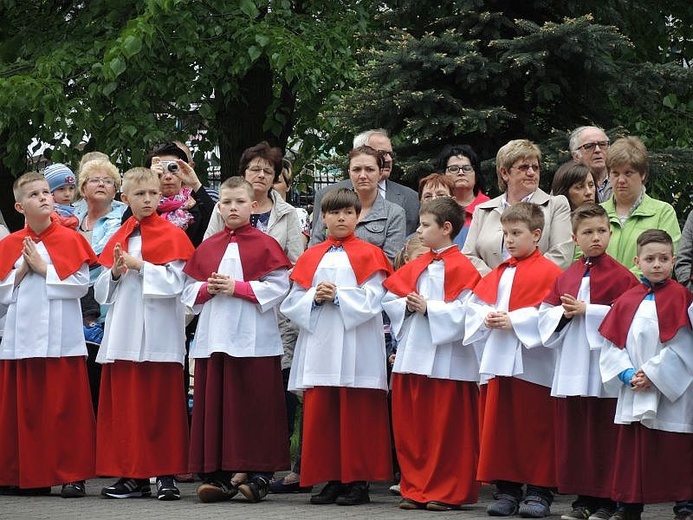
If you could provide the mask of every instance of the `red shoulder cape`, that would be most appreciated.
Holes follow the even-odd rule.
[[[531,255],[519,261],[512,257],[502,263],[480,280],[473,290],[478,297],[489,304],[496,304],[498,287],[502,275],[506,268],[515,266],[516,270],[511,291],[509,306],[510,311],[525,307],[536,307],[541,303],[546,295],[551,289],[556,279],[562,272],[558,266],[544,257],[537,248]]]
[[[590,303],[610,305],[627,290],[639,283],[636,277],[620,263],[606,253],[595,257],[589,258],[583,257],[574,263],[556,279],[552,289],[543,301],[554,306],[561,305],[560,295],[568,294],[576,297],[585,273],[589,268],[590,288]]]
[[[139,226],[142,239],[142,258],[146,261],[160,266],[175,260],[188,260],[194,251],[194,247],[184,231],[162,218],[157,213],[153,214],[139,221],[133,216],[127,219],[109,240],[99,258],[100,264],[108,268],[113,267],[113,250],[116,244],[120,243],[123,249],[127,252],[128,239],[134,230]]]
[[[239,254],[243,272],[244,281],[257,280],[268,273],[282,267],[291,268],[292,264],[285,254],[280,245],[274,238],[254,228],[249,223],[234,230],[226,228],[203,241],[197,248],[184,268],[184,272],[198,281],[207,281],[213,272],[217,271],[229,243],[237,242],[239,246]]]
[[[61,225],[57,221],[52,221],[49,227],[37,236],[28,226],[6,237],[0,243],[0,279],[5,279],[8,275],[22,252],[24,238],[29,237],[35,242],[43,242],[59,277],[62,280],[75,273],[86,261],[89,265],[96,264],[98,260],[87,240],[77,232]]]
[[[429,251],[414,260],[410,261],[391,275],[383,284],[386,289],[402,298],[416,290],[417,282],[421,275],[434,260],[443,260],[445,274],[444,279],[445,301],[449,302],[455,299],[465,289],[472,289],[482,277],[466,256],[461,253],[457,247],[453,246],[439,254]]]
[[[680,328],[691,326],[688,315],[688,309],[693,299],[693,293],[674,280],[667,280],[661,283],[651,286],[641,283],[627,291],[615,301],[613,306],[602,322],[599,331],[604,337],[621,349],[625,348],[628,333],[637,309],[647,294],[653,291],[657,314],[660,341],[664,343],[672,339]]]
[[[315,272],[324,255],[332,246],[344,248],[356,277],[358,284],[362,284],[376,272],[383,271],[388,275],[392,273],[392,267],[389,261],[381,249],[352,235],[340,240],[329,237],[323,242],[311,247],[300,256],[291,275],[291,279],[302,287],[307,289],[311,287]]]

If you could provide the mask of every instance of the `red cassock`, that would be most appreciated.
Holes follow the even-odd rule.
[[[403,374],[395,373],[392,377],[393,407],[392,411],[398,460],[401,470],[401,493],[403,497],[422,503],[436,501],[454,505],[475,503],[478,499],[479,487],[476,478],[479,448],[478,421],[478,384],[473,382],[440,379],[414,374]]]
[[[477,479],[482,482],[502,480],[548,487],[556,487],[554,398],[550,396],[550,388],[513,377],[500,377],[496,376],[481,386],[481,443]],[[481,280],[473,290],[476,295],[488,303],[495,304],[500,280],[503,272],[508,266],[516,266],[510,298],[509,310],[538,306],[547,294],[562,271],[554,264],[541,255],[537,248],[532,255],[519,261],[512,257],[501,264]]]
[[[187,416],[187,406],[183,382],[183,366],[177,363],[121,361],[103,364],[97,426],[97,474],[137,478],[183,473],[187,472],[188,429]]]
[[[95,422],[86,367],[86,357],[34,358],[0,361],[0,485],[26,488],[47,487],[91,478],[95,476],[94,464],[95,454]]]
[[[610,497],[614,466],[613,462],[615,453],[618,429],[613,421],[616,408],[616,399],[581,396],[569,396],[556,399],[556,458],[558,491],[567,494],[577,494],[603,498]],[[553,289],[544,300],[554,306],[561,305],[560,296],[567,293],[576,297],[585,274],[589,269],[590,303],[610,305],[626,290],[639,283],[631,272],[607,254],[589,258],[583,257],[570,266],[556,281]]]
[[[183,366],[176,362],[137,362],[118,360],[102,366],[97,428],[97,474],[102,475],[137,478],[183,473],[187,472],[188,437],[187,398],[185,394]],[[99,259],[102,265],[110,268],[113,264],[113,248],[119,242],[127,252],[129,236],[138,227],[142,237],[142,258],[149,263],[161,265],[177,260],[187,260],[195,250],[184,232],[155,213],[140,220],[130,217],[109,240]],[[128,326],[120,322],[112,326]]]
[[[46,487],[94,477],[95,439],[95,422],[86,367],[86,357],[75,356],[58,358],[32,358],[0,361],[0,485],[27,488]],[[20,254],[26,237],[44,244],[58,275],[61,280],[73,274],[85,263],[96,264],[96,257],[85,239],[73,230],[62,227],[54,222],[38,236],[28,226],[0,241],[0,279],[6,278]]]
[[[332,480],[348,483],[355,481],[384,481],[392,479],[391,442],[386,392],[377,389],[334,387],[316,387],[304,391],[303,447],[301,466],[301,485],[306,486]]]

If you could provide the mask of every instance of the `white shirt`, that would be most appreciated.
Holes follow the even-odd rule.
[[[471,294],[470,290],[465,290],[453,301],[445,302],[444,278],[445,272],[444,262],[439,260],[431,263],[422,273],[417,282],[417,292],[427,300],[427,316],[420,313],[406,314],[406,297],[400,297],[388,291],[383,300],[383,307],[391,320],[391,326],[398,343],[393,372],[425,375],[433,378],[476,382],[479,378],[479,352],[472,346],[463,346],[466,307],[465,303]]]
[[[0,351],[0,359],[18,359],[42,357],[53,357],[86,356],[87,352],[82,323],[82,317],[79,299],[86,294],[89,282],[89,268],[85,262],[78,271],[62,280],[58,276],[43,242],[37,242],[36,247],[41,257],[47,264],[46,278],[30,270],[15,289],[14,282],[17,269],[21,266],[23,259],[20,255],[7,277],[0,282],[0,305],[7,305],[6,321]]]
[[[314,275],[312,287],[307,290],[295,283],[280,310],[300,328],[289,379],[289,390],[300,391],[317,386],[367,388],[387,390],[386,360],[381,301],[385,291],[382,285],[385,276],[379,272],[359,286],[346,253],[341,247],[339,251],[328,251],[321,260]],[[314,305],[315,286],[322,281],[330,281],[337,286],[336,297],[338,304],[326,302],[318,306]]]
[[[214,296],[203,304],[195,304],[196,297],[203,283],[188,277],[182,299],[195,313],[200,315],[193,345],[190,351],[190,358],[209,358],[213,352],[221,352],[236,357],[249,357],[282,356],[284,351],[278,327],[277,308],[289,290],[288,269],[280,268],[267,274],[257,281],[249,281],[258,303],[237,297],[220,294]],[[217,272],[243,281],[243,270],[239,254],[238,243],[232,241],[226,248]]]
[[[490,311],[508,311],[511,290],[516,268],[508,266],[502,274],[497,293],[497,302],[493,306],[487,304],[474,295],[467,301],[468,308],[465,320],[465,330],[464,345],[474,344],[483,349],[480,365],[480,383],[484,384],[494,377],[499,376],[513,377],[551,388],[555,359],[554,350],[543,347],[539,333],[538,321],[539,317],[538,307],[527,307],[508,312],[512,326],[511,330],[501,329],[488,329],[484,323],[485,318]]]
[[[117,280],[113,280],[110,269],[104,269],[97,279],[94,288],[95,298],[99,303],[110,305],[106,318],[104,336],[97,357],[98,363],[111,363],[117,360],[185,363],[185,308],[180,299],[184,285],[185,275],[181,272],[186,262],[177,260],[163,265],[157,265],[144,261],[140,272],[129,270]],[[142,241],[141,235],[128,238],[128,252],[132,257],[141,258]]]

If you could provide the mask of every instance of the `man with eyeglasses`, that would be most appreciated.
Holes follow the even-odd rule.
[[[398,205],[404,209],[406,218],[406,232],[407,236],[415,232],[418,225],[419,200],[417,192],[410,188],[389,179],[394,164],[394,155],[391,142],[384,129],[375,129],[363,132],[355,136],[353,142],[353,148],[368,146],[385,154],[385,166],[381,171],[381,175],[378,185],[378,193],[388,201]],[[320,204],[324,194],[333,189],[345,187],[351,189],[353,184],[347,179],[321,189],[315,194],[313,208],[314,206],[313,222],[318,222]]]
[[[609,139],[603,129],[595,126],[582,126],[575,129],[571,134],[569,142],[570,151],[574,161],[585,165],[592,171],[597,189],[597,202],[603,202],[611,198],[612,193],[612,189],[606,167],[606,154],[610,143]]]

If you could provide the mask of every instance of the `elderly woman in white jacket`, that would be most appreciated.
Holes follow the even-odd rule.
[[[539,188],[541,152],[535,144],[528,140],[511,140],[499,150],[496,157],[496,169],[499,188],[505,192],[496,198],[478,205],[474,211],[472,222],[462,253],[466,254],[483,276],[510,256],[505,247],[500,218],[505,208],[519,202],[531,202],[540,206],[545,218],[545,224],[538,246],[543,255],[565,270],[572,263],[574,247],[572,241],[569,203],[564,196],[550,196]]]

